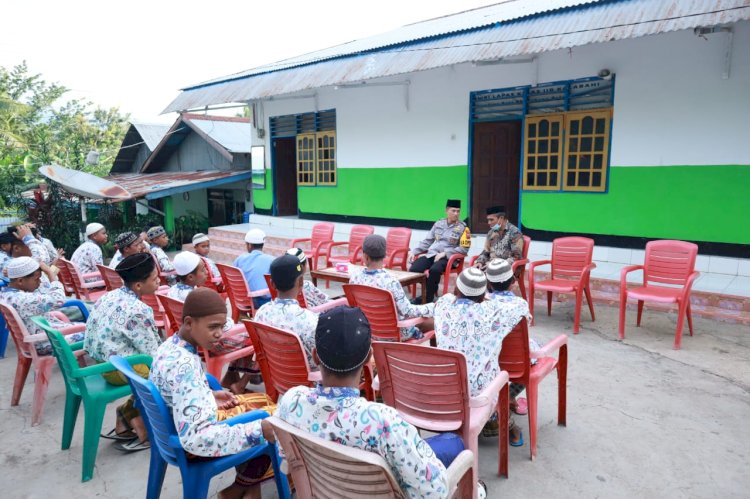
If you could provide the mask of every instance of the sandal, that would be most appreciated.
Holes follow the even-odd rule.
[[[128,441],[132,440],[138,436],[131,430],[127,430],[124,432],[117,432],[115,427],[106,434],[101,434],[100,437],[103,438],[118,441]]]
[[[520,397],[516,399],[516,402],[515,407],[513,410],[516,414],[521,415],[526,415],[528,412],[528,403],[526,398],[522,398]]]
[[[115,449],[125,452],[136,452],[150,448],[150,441],[140,442],[138,437],[127,442],[119,442],[114,445]]]

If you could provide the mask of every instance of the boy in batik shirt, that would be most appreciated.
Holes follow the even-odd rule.
[[[108,236],[105,228],[102,224],[96,223],[87,224],[86,231],[86,241],[77,248],[71,257],[71,262],[76,266],[82,277],[86,282],[96,281],[101,279],[97,266],[103,264],[103,255],[100,246],[108,241]],[[96,276],[88,275],[89,274],[96,274]]]
[[[161,226],[156,226],[149,229],[147,233],[147,237],[150,244],[150,251],[158,263],[160,273],[168,274],[174,272],[174,267],[168,256],[164,250],[169,244],[169,239],[164,228]],[[169,275],[167,278],[168,285],[172,285],[176,283],[176,279],[173,275]]]

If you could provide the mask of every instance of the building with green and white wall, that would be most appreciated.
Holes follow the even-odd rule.
[[[508,2],[440,18],[186,88],[166,110],[185,111],[234,102],[253,106],[253,153],[265,156],[253,194],[255,213],[298,216],[307,219],[425,228],[442,215],[446,198],[460,198],[475,235],[487,231],[482,222],[487,205],[504,204],[513,220],[535,241],[550,241],[559,235],[591,235],[599,246],[642,249],[649,239],[679,239],[698,242],[701,254],[746,259],[750,253],[750,131],[750,2],[739,0],[701,2],[630,0],[592,1],[559,0],[540,2]]]

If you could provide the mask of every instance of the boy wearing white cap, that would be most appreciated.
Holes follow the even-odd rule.
[[[232,265],[241,269],[251,291],[258,291],[268,288],[264,276],[270,273],[270,267],[275,257],[263,253],[262,251],[266,235],[261,229],[253,228],[248,231],[245,237],[246,247],[248,253],[236,258]],[[271,300],[270,294],[253,298],[254,305],[256,309]]]
[[[192,237],[192,242],[195,253],[199,255],[207,266],[209,271],[209,277],[216,278],[220,278],[220,273],[214,261],[210,258],[208,256],[210,252],[210,240],[209,236],[203,233],[197,233]]]
[[[49,321],[50,326],[61,331],[65,336],[66,341],[73,343],[84,339],[85,324],[81,323],[64,321],[53,311],[60,308],[66,299],[62,284],[58,280],[56,275],[46,264],[38,262],[30,257],[20,257],[10,260],[7,266],[9,285],[0,290],[0,301],[14,308],[24,323],[29,334],[45,334],[30,318],[36,316],[42,316]],[[44,341],[33,343],[39,355],[50,355],[52,351],[49,342]],[[40,287],[42,272],[46,275],[50,282],[49,286]],[[72,330],[73,334],[65,334]]]
[[[87,225],[85,233],[87,240],[76,249],[71,258],[71,262],[76,265],[83,279],[87,282],[100,280],[101,278],[96,265],[103,265],[103,256],[100,246],[108,241],[108,236],[105,227],[99,223],[91,223]]]

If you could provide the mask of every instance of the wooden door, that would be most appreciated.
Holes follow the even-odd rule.
[[[287,138],[277,138],[273,139],[274,154],[274,162],[273,167],[275,172],[274,179],[274,186],[276,209],[276,215],[281,216],[298,215],[297,183],[296,162],[296,141],[295,137],[289,137]]]
[[[470,218],[470,230],[475,233],[486,233],[489,229],[486,223],[486,209],[491,206],[504,205],[510,222],[518,226],[519,180],[521,141],[521,121],[509,121],[507,122],[487,122],[474,124],[472,152],[472,202]]]

